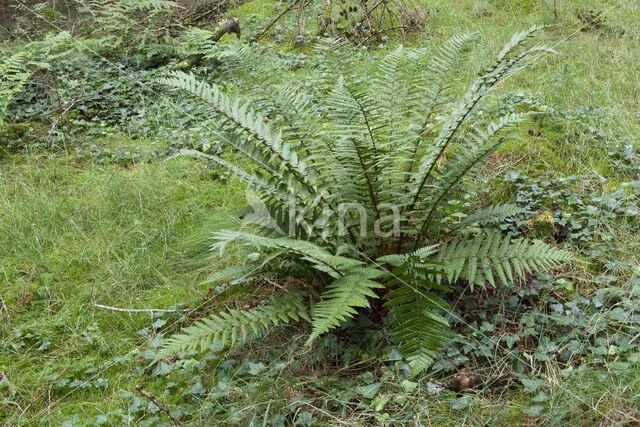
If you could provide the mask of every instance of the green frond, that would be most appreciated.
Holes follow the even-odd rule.
[[[31,75],[31,71],[26,66],[28,52],[25,50],[21,50],[0,60],[0,123],[2,123],[7,107],[16,94],[18,94],[26,83]]]
[[[457,238],[443,245],[436,259],[444,265],[445,275],[448,281],[453,282],[461,278],[466,279],[470,284],[485,287],[487,282],[492,286],[496,286],[496,277],[503,283],[513,281],[515,277],[523,279],[527,273],[538,272],[557,267],[562,263],[573,261],[575,257],[571,253],[554,247],[538,240],[518,239],[512,240],[510,235],[503,236],[499,231],[478,234],[474,239]]]
[[[507,218],[523,214],[528,212],[528,210],[513,204],[503,204],[499,205],[494,205],[484,209],[475,212],[469,215],[465,218],[456,226],[456,230],[475,224],[484,225],[498,222]]]
[[[308,344],[322,334],[337,326],[343,321],[357,314],[356,308],[369,307],[368,299],[377,297],[373,289],[384,288],[381,284],[373,280],[382,277],[386,272],[373,268],[360,268],[351,270],[341,277],[329,284],[321,296],[322,300],[312,308],[312,320],[313,330],[308,340]]]
[[[264,177],[258,172],[254,172],[250,173],[239,167],[215,155],[207,154],[197,150],[189,149],[182,149],[169,158],[183,156],[187,156],[206,160],[223,167],[233,174],[237,176],[247,183],[249,187],[257,191],[261,194],[267,194],[270,200],[277,200],[284,205],[288,202],[289,198],[287,191],[287,187],[282,183],[275,182]]]
[[[520,68],[523,62],[532,55],[542,51],[552,51],[551,49],[540,47],[532,48],[514,57],[510,56],[516,48],[533,34],[544,26],[533,26],[527,31],[514,35],[510,41],[503,49],[493,63],[485,69],[483,74],[473,82],[465,94],[457,104],[453,112],[443,124],[428,154],[423,157],[418,171],[413,178],[415,185],[412,195],[412,204],[416,203],[420,197],[423,190],[437,163],[455,136],[462,127],[469,115],[480,101],[486,96],[495,84]]]
[[[528,113],[520,113],[518,114],[509,114],[502,117],[498,120],[489,124],[486,130],[476,129],[472,132],[469,132],[466,142],[462,147],[463,152],[455,160],[448,162],[446,167],[441,176],[437,180],[438,187],[435,192],[430,193],[429,207],[421,228],[419,232],[419,237],[421,237],[427,232],[433,216],[440,203],[451,190],[457,184],[475,167],[483,161],[497,149],[505,140],[495,138],[497,134],[507,129],[509,129],[529,115]]]
[[[385,306],[390,308],[390,315],[392,319],[389,325],[392,335],[399,342],[399,350],[407,359],[414,375],[430,366],[438,354],[443,344],[452,335],[448,323],[441,313],[450,311],[450,307],[445,301],[434,294],[432,290],[450,290],[429,279],[439,272],[439,265],[429,260],[423,260],[416,253],[406,256],[405,263],[395,268],[392,274],[394,278],[389,284],[398,286],[394,290],[385,295]]]
[[[304,294],[297,292],[291,292],[287,295],[271,298],[266,304],[247,310],[237,310],[233,309],[205,318],[182,330],[179,334],[172,336],[160,350],[155,359],[159,360],[182,351],[204,351],[208,348],[213,347],[220,349],[228,348],[254,337],[258,337],[267,332],[269,328],[302,319],[310,321],[304,301]]]
[[[289,172],[288,176],[295,178],[302,183],[309,187],[308,173],[305,163],[299,159],[296,151],[291,149],[290,144],[283,141],[280,133],[273,132],[267,124],[265,118],[250,107],[248,102],[242,105],[239,99],[233,100],[222,92],[217,86],[198,81],[193,74],[188,74],[181,72],[174,72],[170,77],[158,79],[160,83],[186,91],[208,103],[222,116],[233,123],[235,127],[243,130],[257,141],[257,150],[242,146],[236,142],[231,142],[232,146],[237,148],[271,172],[276,173],[284,167]],[[311,187],[312,191],[316,189]]]
[[[226,281],[238,283],[250,281],[255,279],[257,274],[261,273],[260,266],[250,264],[246,265],[233,265],[216,272],[212,274],[204,281],[200,284],[208,284]]]
[[[232,242],[240,242],[249,245],[258,249],[267,248],[271,249],[284,250],[288,253],[298,255],[300,259],[312,263],[317,270],[324,272],[336,278],[343,276],[352,269],[363,266],[363,262],[354,259],[332,254],[323,248],[308,241],[296,240],[285,238],[272,238],[236,231],[224,230],[222,231],[213,233],[213,238],[216,242],[212,247],[213,250],[219,250],[222,255],[226,246]]]

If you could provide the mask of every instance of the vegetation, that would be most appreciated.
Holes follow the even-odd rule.
[[[640,334],[638,234],[640,164],[635,76],[639,72],[634,2],[486,2],[386,3],[379,9],[369,2],[294,2],[288,5],[256,0],[244,4],[129,1],[102,3],[71,1],[20,3],[1,13],[4,38],[0,44],[0,393],[4,424],[108,425],[225,424],[257,425],[392,424],[634,424],[640,417],[635,402],[640,392]],[[225,33],[229,15],[236,19],[235,36]]]
[[[227,280],[246,275],[247,271],[266,270],[278,276],[292,275],[311,285],[314,279],[323,285],[314,287],[319,296],[299,294],[273,299],[264,307],[243,312],[235,311],[204,320],[171,340],[157,358],[162,359],[172,353],[219,344],[222,348],[247,339],[249,325],[257,335],[274,324],[308,318],[303,302],[311,298],[311,342],[355,315],[383,290],[393,319],[389,325],[415,374],[430,366],[443,341],[449,336],[448,321],[439,313],[450,308],[434,291],[450,291],[440,284],[443,275],[451,282],[463,279],[472,286],[496,285],[496,276],[504,283],[525,278],[527,272],[547,270],[572,257],[540,241],[515,240],[489,228],[470,236],[468,228],[524,212],[514,205],[495,205],[451,224],[447,220],[460,214],[454,203],[464,198],[463,180],[505,140],[500,135],[528,116],[528,112],[505,114],[485,126],[467,126],[467,118],[495,84],[518,69],[535,54],[548,50],[540,46],[516,54],[515,49],[540,27],[516,35],[447,114],[442,107],[451,103],[447,96],[450,77],[470,36],[466,35],[452,37],[435,57],[430,53],[397,49],[386,56],[371,76],[334,70],[335,64],[328,64],[321,101],[293,87],[280,86],[282,98],[282,116],[292,121],[277,133],[251,105],[225,96],[218,87],[197,81],[192,75],[177,73],[161,82],[187,91],[210,104],[219,117],[220,138],[260,168],[252,173],[217,156],[193,152],[198,157],[204,156],[245,180],[258,195],[269,215],[258,225],[271,229],[260,235],[222,230],[213,234],[214,246],[222,251],[233,241],[249,246],[254,263],[246,269],[233,269]],[[382,230],[385,209],[390,211],[391,230]],[[338,59],[343,64],[352,53],[345,48]],[[333,43],[323,49],[335,51],[340,49]],[[436,124],[433,116],[444,116]],[[420,65],[428,61],[425,73]]]

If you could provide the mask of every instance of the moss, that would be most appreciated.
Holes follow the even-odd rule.
[[[544,211],[530,219],[528,223],[530,233],[533,237],[547,242],[551,242],[555,240],[555,236],[557,232],[554,217],[552,213],[548,211]]]

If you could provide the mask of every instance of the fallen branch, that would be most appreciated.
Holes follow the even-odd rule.
[[[48,137],[51,137],[53,133],[57,128],[57,126],[59,122],[76,104],[82,100],[82,99],[79,98],[69,103],[63,111],[54,121],[51,127],[48,132]]]
[[[173,421],[176,425],[183,426],[183,422],[177,418],[163,405],[152,395],[146,391],[138,384],[135,388],[136,390],[148,399],[155,405]]]
[[[164,312],[168,313],[175,312],[184,312],[189,310],[187,309],[182,309],[178,310],[172,309],[127,309],[107,306],[98,304],[94,304],[94,307],[113,311],[122,312],[132,313],[145,312],[149,313],[158,312]]]
[[[241,32],[239,24],[237,20],[233,18],[229,17],[225,23],[221,26],[211,38],[212,41],[215,42],[219,41],[224,35],[228,33],[235,33],[238,39],[241,37]],[[206,55],[204,54],[201,53],[197,54],[191,55],[186,59],[187,63],[182,69],[184,72],[189,70],[199,63],[201,59]]]
[[[394,30],[399,29],[406,30],[417,29],[417,27],[411,26],[402,25],[398,25],[396,26],[392,26],[379,31],[373,32],[361,41],[358,45],[358,47],[363,45],[364,44],[370,39],[373,37],[381,35],[383,33]]]
[[[255,38],[258,38],[264,35],[276,22],[290,10],[294,9],[296,5],[300,0],[293,0],[291,3],[282,10],[266,25],[264,29],[258,32],[255,36]]]

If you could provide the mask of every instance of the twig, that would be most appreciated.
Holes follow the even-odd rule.
[[[22,409],[21,413],[18,418],[21,418],[30,408],[34,403],[38,400],[49,390],[50,390],[54,382],[56,382],[69,368],[72,365],[70,364],[62,370],[58,374],[55,378],[44,384],[40,386],[36,392],[42,391],[31,399],[26,407]],[[11,426],[14,424],[13,422],[8,425]],[[49,385],[49,388],[44,386]]]
[[[639,337],[640,339],[640,333],[639,333],[636,335],[630,340],[629,345],[636,341]]]
[[[264,278],[265,281],[270,284],[286,292],[288,292],[288,289],[287,289],[283,286],[274,281],[273,281],[268,278]]]
[[[382,4],[387,2],[386,1],[386,0],[380,0],[376,3],[369,9],[364,12],[368,15],[372,15],[370,14]]]
[[[48,132],[48,137],[52,137],[51,136],[56,129],[59,122],[66,113],[82,99],[79,98],[69,103],[69,104],[63,111],[54,121],[49,131]]]
[[[336,421],[340,424],[346,425],[350,425],[350,423],[346,422],[343,420],[333,415],[328,412],[317,407],[307,402],[301,402],[304,404],[321,413],[335,420]]]
[[[0,302],[2,305],[2,307],[7,317],[7,320],[10,320],[10,315],[6,304],[3,298],[0,295]]]
[[[392,26],[379,31],[377,31],[371,34],[365,38],[359,43],[358,47],[361,46],[374,36],[378,36],[383,33],[386,32],[398,29],[400,29],[404,31],[406,29],[416,29],[418,28],[414,26],[398,25],[396,26]]]
[[[258,32],[255,36],[255,38],[258,38],[264,35],[280,18],[290,10],[292,10],[300,0],[293,0],[291,3],[282,10],[266,25],[264,29]]]
[[[241,31],[239,23],[237,19],[230,17],[228,17],[226,22],[220,26],[217,30],[209,40],[215,43],[219,41],[224,35],[228,33],[235,33],[239,40],[241,36]],[[199,53],[191,55],[186,58],[186,65],[182,66],[182,71],[189,71],[200,62],[205,55],[204,53]]]
[[[147,398],[163,412],[176,424],[180,426],[184,425],[182,421],[177,418],[163,405],[152,395],[143,389],[140,385],[136,385],[135,389],[140,393]]]
[[[304,34],[305,23],[304,10],[305,1],[300,1],[299,3],[298,24],[299,28],[298,32],[299,36],[303,36]]]
[[[182,309],[178,310],[172,309],[126,309],[114,307],[107,306],[98,304],[94,304],[94,307],[113,311],[122,312],[134,313],[143,312],[184,312],[189,310],[187,309]]]

